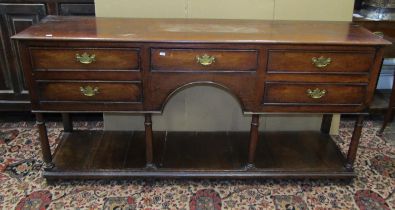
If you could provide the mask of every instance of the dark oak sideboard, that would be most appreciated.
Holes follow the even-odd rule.
[[[382,59],[384,46],[391,43],[359,26],[344,22],[284,21],[181,19],[130,19],[75,17],[50,17],[13,37],[19,43],[23,67],[31,93],[32,110],[36,114],[43,156],[46,166],[44,175],[47,179],[90,178],[166,177],[291,178],[350,178],[355,176],[353,168],[365,115],[373,96]],[[244,114],[252,115],[250,132],[153,132],[151,114],[162,112],[166,104],[177,91],[196,85],[208,85],[226,90],[238,101]],[[50,112],[116,112],[139,113],[145,116],[145,132],[90,131],[67,130],[53,154],[49,144],[43,114]],[[357,114],[356,126],[347,152],[344,156],[327,132],[328,128],[323,127],[322,132],[258,132],[259,116],[273,113],[323,113],[327,122],[331,113]]]

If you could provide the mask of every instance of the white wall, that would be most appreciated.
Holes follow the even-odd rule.
[[[324,20],[349,21],[352,19],[352,15],[354,0],[261,0],[116,0],[112,1],[106,0],[95,0],[96,12],[96,16],[109,17],[143,17],[152,18],[156,17],[161,18],[194,18],[247,19],[277,19],[308,20]]]

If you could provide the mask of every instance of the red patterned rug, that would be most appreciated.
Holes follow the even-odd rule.
[[[395,209],[395,147],[390,139],[392,135],[376,136],[377,127],[370,121],[365,123],[356,165],[357,178],[352,183],[346,183],[339,181],[322,180],[318,181],[306,180],[153,180],[105,181],[69,181],[57,182],[53,185],[47,185],[41,175],[43,163],[40,156],[40,150],[37,138],[38,134],[33,123],[6,123],[0,124],[0,209],[119,209],[194,209],[198,210],[235,209],[277,209],[281,210],[316,209]],[[353,122],[341,122],[340,135],[334,138],[343,151],[347,146],[350,139],[353,126]],[[60,124],[56,123],[49,123],[49,137],[54,148],[57,144],[57,140],[62,131]],[[93,128],[102,129],[102,122],[79,123],[74,126],[80,129]]]

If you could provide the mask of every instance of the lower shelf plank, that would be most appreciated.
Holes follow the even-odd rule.
[[[107,178],[111,179],[137,177],[162,178],[180,178],[184,177],[197,178],[351,178],[355,176],[353,171],[346,170],[345,165],[346,161],[338,148],[329,135],[316,132],[265,132],[260,134],[256,155],[255,168],[245,169],[248,153],[249,133],[245,132],[154,132],[154,162],[157,168],[145,168],[145,144],[143,132],[90,131],[76,131],[64,135],[54,155],[55,168],[49,169],[44,172],[44,176],[48,179],[98,179]]]
[[[299,179],[303,178],[314,179],[349,179],[353,178],[357,175],[352,171],[337,172],[319,172],[287,171],[279,171],[261,170],[239,171],[231,170],[233,171],[194,171],[190,170],[186,171],[162,170],[148,171],[150,170],[110,170],[106,171],[100,170],[88,172],[89,171],[51,171],[53,170],[43,172],[44,177],[50,180],[67,179],[119,179],[142,178],[147,178],[164,179],[169,178],[173,179],[180,178],[202,178],[215,179],[219,178],[234,179],[264,179],[269,178],[278,179]]]

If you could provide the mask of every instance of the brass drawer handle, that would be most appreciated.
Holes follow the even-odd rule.
[[[328,91],[324,89],[322,90],[321,90],[317,88],[313,90],[309,89],[306,92],[309,97],[315,99],[319,99],[325,96],[327,92]]]
[[[77,61],[78,61],[83,64],[89,64],[95,61],[96,61],[96,57],[95,54],[89,55],[89,54],[85,52],[81,55],[77,53],[75,57],[76,57]]]
[[[380,31],[375,31],[377,32],[373,32],[373,34],[381,38],[384,38],[384,33]]]
[[[99,93],[99,89],[98,87],[94,87],[94,88],[90,86],[86,86],[84,87],[80,87],[80,90],[82,94],[89,97],[94,96],[98,93]]]
[[[318,68],[323,68],[329,65],[332,61],[332,59],[330,58],[326,58],[322,56],[318,57],[317,59],[317,57],[313,57],[312,59],[312,63]]]
[[[215,58],[216,59],[214,56],[210,56],[206,54],[202,55],[204,56],[196,56],[197,63],[198,63],[204,66],[208,66],[215,62]]]

